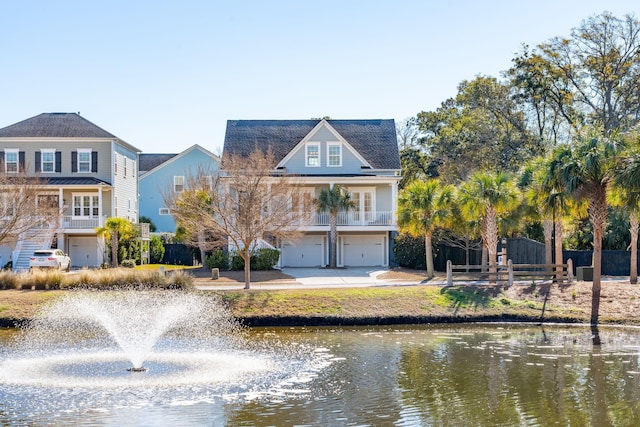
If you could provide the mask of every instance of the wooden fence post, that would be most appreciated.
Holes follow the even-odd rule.
[[[447,286],[451,286],[453,285],[452,268],[452,264],[451,260],[447,260]]]
[[[510,258],[507,262],[508,270],[508,285],[509,287],[513,285],[514,279],[513,268],[511,259]]]
[[[572,259],[569,258],[567,261],[567,280],[570,285],[572,283],[574,278],[573,273],[573,264]]]

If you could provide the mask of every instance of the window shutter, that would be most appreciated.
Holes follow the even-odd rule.
[[[92,159],[91,172],[98,172],[98,152],[93,150],[91,158]]]
[[[35,172],[40,172],[41,170],[41,152],[37,151],[35,153]]]
[[[55,172],[61,172],[62,153],[58,151],[56,151],[55,154]]]
[[[0,163],[4,164],[4,159],[5,155],[4,151],[0,151]],[[3,171],[4,173],[4,168]]]
[[[72,166],[72,172],[76,172],[78,171],[77,160],[77,151],[73,151],[71,154],[72,158],[71,160]]]
[[[25,167],[25,152],[21,151],[20,153],[19,151],[19,169],[20,171],[24,171]]]

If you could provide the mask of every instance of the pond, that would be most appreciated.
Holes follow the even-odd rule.
[[[243,339],[251,344],[248,351],[234,350],[227,358],[188,353],[173,355],[180,361],[168,363],[160,350],[149,358],[148,372],[124,373],[114,355],[102,355],[95,361],[80,361],[71,356],[64,362],[28,360],[29,367],[22,367],[17,359],[29,359],[28,353],[19,353],[14,346],[23,333],[13,329],[0,330],[0,425],[58,425],[147,426],[151,425],[304,426],[405,426],[624,425],[640,425],[640,329],[601,327],[599,332],[600,345],[594,345],[594,331],[584,326],[501,324],[476,324],[387,327],[329,328],[257,328],[247,331]],[[73,354],[82,354],[92,337],[79,337]],[[210,371],[228,372],[231,368],[239,371],[224,378]],[[265,353],[270,356],[253,360],[252,355]],[[173,345],[185,337],[172,337]],[[167,346],[160,339],[156,348]]]

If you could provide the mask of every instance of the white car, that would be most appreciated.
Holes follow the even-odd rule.
[[[70,257],[60,249],[43,249],[34,251],[34,254],[30,257],[29,268],[30,270],[36,268],[52,268],[60,270],[69,271],[70,269]]]

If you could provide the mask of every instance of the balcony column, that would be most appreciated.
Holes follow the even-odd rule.
[[[398,183],[397,181],[391,184],[392,192],[392,209],[391,216],[390,221],[391,219],[391,224],[395,224],[396,220],[395,217],[396,217],[398,198]]]
[[[98,217],[99,219],[102,215],[103,211],[103,195],[102,186],[98,187]],[[98,225],[101,227],[104,225],[100,224]]]
[[[58,202],[59,210],[59,224],[58,228],[62,229],[63,228],[64,214],[64,204],[63,193],[63,189],[61,186],[59,189],[59,204]]]

